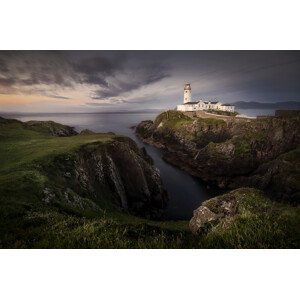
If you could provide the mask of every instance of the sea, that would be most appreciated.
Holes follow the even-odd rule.
[[[214,192],[207,187],[205,183],[174,166],[166,162],[162,158],[162,151],[151,145],[146,144],[142,142],[136,137],[132,128],[144,120],[154,120],[158,113],[127,113],[37,113],[15,114],[3,115],[4,117],[17,119],[22,121],[37,120],[44,121],[51,120],[66,125],[72,126],[79,132],[84,129],[89,129],[96,132],[113,132],[127,136],[131,138],[137,143],[139,147],[145,147],[148,153],[152,158],[154,162],[154,166],[159,170],[163,183],[169,195],[169,200],[166,212],[168,220],[187,220],[191,218],[194,210],[205,200],[209,198]],[[257,111],[249,109],[238,111],[242,114],[250,116],[263,115],[273,115],[275,111],[263,110]]]

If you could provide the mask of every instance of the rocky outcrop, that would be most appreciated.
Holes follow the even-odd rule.
[[[236,216],[240,214],[242,210],[241,206],[243,202],[246,198],[249,199],[249,197],[253,196],[261,200],[261,196],[259,191],[255,189],[245,188],[241,188],[228,193],[224,195],[213,198],[203,202],[200,207],[193,212],[193,216],[189,224],[190,230],[195,234],[203,233],[207,233],[212,230],[218,228],[225,228],[230,225]]]
[[[74,129],[74,128],[69,126],[60,124],[53,121],[29,121],[25,123],[24,124],[28,129],[35,130],[39,132],[43,132],[49,134],[53,136],[64,137],[77,135],[78,134]]]
[[[80,134],[81,135],[86,135],[97,134],[91,130],[87,129],[85,129],[81,131]]]
[[[251,175],[237,177],[229,186],[233,189],[242,186],[246,186],[258,188],[267,192],[271,197],[278,197],[296,204],[300,204],[300,194],[299,190],[300,174],[300,149],[298,148],[280,156],[270,162],[264,163],[257,168]]]
[[[151,163],[151,159],[147,154],[145,150],[140,150],[132,140],[126,137],[115,137],[112,141],[104,144],[100,142],[82,146],[72,155],[66,154],[58,156],[45,169],[47,175],[53,183],[51,187],[54,193],[57,188],[65,190],[66,186],[82,198],[90,198],[97,204],[112,203],[124,210],[140,216],[152,218],[162,218],[167,201],[167,194],[163,187],[159,172]]]
[[[165,160],[200,178],[209,184],[224,188],[230,188],[242,186],[254,186],[246,178],[252,177],[256,175],[268,175],[271,179],[270,171],[262,171],[268,168],[268,164],[276,159],[281,155],[298,147],[300,143],[300,117],[296,114],[289,114],[289,116],[267,117],[255,120],[230,119],[226,120],[215,118],[192,118],[178,111],[168,111],[159,115],[154,122],[145,120],[136,127],[136,134],[145,142],[151,143],[163,149]],[[276,196],[282,198],[289,197],[293,194],[282,184],[277,184],[277,188],[273,188],[276,185],[275,180],[271,183],[266,176],[265,181],[270,183],[260,184],[259,188],[266,189],[272,187]],[[281,159],[278,163],[274,163],[274,167],[279,170],[283,164]],[[284,172],[278,171],[278,180]],[[299,185],[297,190],[293,189],[293,193],[299,192]],[[299,177],[299,167],[297,171]],[[257,176],[257,180],[262,179]]]

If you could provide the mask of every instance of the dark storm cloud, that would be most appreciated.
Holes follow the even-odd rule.
[[[74,71],[82,75],[81,80],[85,83],[98,85],[108,87],[108,83],[106,80],[107,77],[115,75],[116,72],[122,70],[124,64],[126,60],[126,55],[122,54],[118,54],[113,58],[114,59],[97,55],[98,56],[85,58],[79,62],[74,65]]]
[[[16,81],[15,79],[11,78],[0,78],[0,86],[7,87],[11,87]]]
[[[8,72],[8,69],[6,64],[4,60],[0,58],[0,72],[4,73]]]
[[[111,97],[140,88],[142,86],[157,82],[167,76],[166,69],[163,62],[157,63],[138,61],[128,57],[127,52],[121,51],[61,51],[8,51],[4,52],[0,52],[0,88],[16,86],[22,93],[22,89],[41,84],[48,85],[54,85],[62,88],[67,87],[71,87],[77,84],[83,84],[94,85],[99,87],[93,98]]]
[[[65,54],[63,52],[45,51],[5,51],[0,53],[0,61],[5,61],[5,72],[0,68],[0,76],[5,79],[9,79],[13,78],[14,84],[20,88],[28,86],[38,85],[39,84],[65,86],[71,86],[75,78],[74,74]]]
[[[198,66],[202,71],[198,74],[194,73],[192,78],[200,78],[194,84],[194,95],[208,97],[218,97],[225,98],[230,101],[245,100],[271,101],[282,100],[300,100],[300,51],[206,51],[202,53],[202,60]],[[197,82],[206,82],[198,88],[197,87]],[[194,64],[196,59],[194,58]]]
[[[126,81],[119,80],[114,84],[108,85],[106,89],[102,89],[95,92],[95,96],[92,96],[93,99],[100,99],[114,97],[118,96],[124,93],[138,89],[143,86],[146,86],[159,81],[169,76],[167,68],[165,65],[155,63],[151,63],[143,64],[142,62],[142,67],[138,69],[131,70],[131,72],[135,72],[138,76],[131,75],[130,72],[127,75],[128,80]]]

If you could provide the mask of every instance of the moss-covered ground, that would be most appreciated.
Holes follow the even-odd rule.
[[[42,201],[44,187],[49,183],[50,177],[41,171],[41,165],[48,165],[56,157],[60,155],[70,155],[83,145],[97,143],[108,143],[116,137],[112,134],[96,134],[78,135],[70,137],[53,137],[42,129],[31,128],[18,121],[0,122],[0,248],[286,248],[299,247],[299,209],[274,202],[259,193],[249,190],[241,194],[244,198],[243,211],[226,230],[219,228],[212,231],[205,236],[195,236],[190,233],[188,226],[188,221],[154,221],[133,216],[121,210],[109,201],[97,202],[98,208],[94,212],[83,210],[74,210],[66,209],[61,205],[51,205]]]

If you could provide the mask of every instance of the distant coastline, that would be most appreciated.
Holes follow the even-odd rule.
[[[291,110],[296,109],[300,109],[300,102],[296,101],[277,102],[273,103],[260,102],[252,101],[246,102],[248,101],[240,101],[232,103],[237,107],[235,108],[246,109],[286,109]]]

